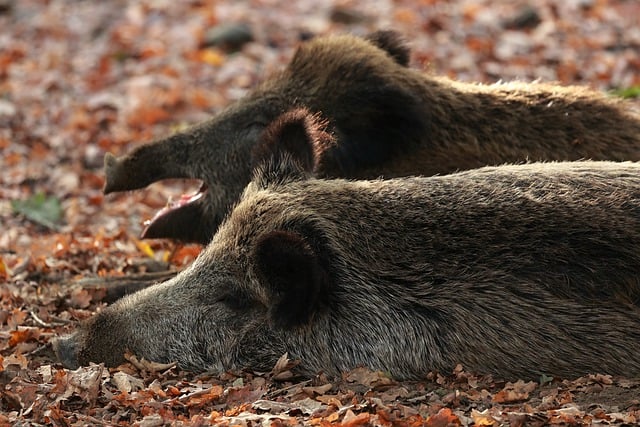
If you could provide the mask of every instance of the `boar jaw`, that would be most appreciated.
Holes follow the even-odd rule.
[[[138,147],[125,155],[117,157],[109,153],[105,154],[104,167],[106,177],[104,194],[141,189],[161,180],[175,178],[198,179],[205,185],[201,188],[202,196],[184,198],[155,217],[144,232],[143,237],[151,238],[160,237],[204,244],[208,243],[219,224],[235,202],[250,179],[251,167],[251,152],[264,128],[278,114],[279,106],[274,113],[265,112],[258,93],[257,100],[249,98],[230,106],[209,120],[163,139],[156,140]]]
[[[144,228],[141,234],[141,238],[166,238],[167,234],[171,234],[172,224],[194,224],[201,220],[204,215],[204,208],[203,204],[206,203],[206,195],[208,188],[206,184],[202,183],[198,191],[191,194],[184,194],[176,201],[169,199],[166,206],[157,212],[153,218],[144,222]],[[179,230],[178,235],[170,237],[177,238],[183,235],[183,231]]]

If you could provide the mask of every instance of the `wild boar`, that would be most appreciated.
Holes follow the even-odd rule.
[[[323,144],[313,175],[320,178],[347,178],[368,179],[443,174],[489,165],[542,160],[640,160],[640,116],[625,110],[625,104],[583,87],[518,82],[484,85],[459,82],[427,74],[408,67],[410,52],[405,42],[394,31],[379,31],[364,39],[347,35],[317,38],[301,45],[284,71],[270,77],[248,95],[207,121],[187,130],[141,146],[121,157],[105,155],[106,193],[138,189],[165,178],[194,178],[204,181],[200,191],[190,196],[184,196],[158,213],[143,232],[143,238],[169,238],[204,243],[208,242],[251,178],[251,172],[258,163],[252,153],[260,148],[260,136],[267,125],[284,112],[302,107],[326,120],[327,130],[334,135],[334,144]]]
[[[507,378],[534,378],[541,374],[574,377],[593,372],[637,376],[640,370],[640,163],[588,161],[537,163],[488,167],[442,176],[353,181],[316,179],[281,147],[306,146],[298,140],[310,122],[300,115],[280,122],[272,134],[281,144],[270,141],[276,159],[259,166],[239,202],[194,263],[171,280],[128,295],[81,324],[76,332],[54,342],[54,350],[64,365],[71,368],[93,361],[117,366],[127,349],[144,358],[160,362],[177,361],[181,367],[194,371],[237,369],[269,370],[284,352],[301,361],[298,372],[307,376],[322,371],[332,376],[360,365],[388,372],[398,379],[419,378],[432,370],[448,372],[458,363],[473,371]],[[307,132],[306,159],[314,145]]]

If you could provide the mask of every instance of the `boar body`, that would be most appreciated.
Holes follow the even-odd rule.
[[[508,378],[536,378],[541,374],[574,377],[594,372],[640,376],[640,164],[628,162],[558,162],[490,167],[444,176],[362,181],[312,179],[285,156],[281,161],[259,168],[239,202],[196,262],[171,280],[126,297],[84,322],[74,334],[60,339],[53,345],[63,364],[72,367],[92,361],[118,365],[126,348],[145,358],[161,362],[177,361],[182,367],[196,371],[246,368],[268,371],[284,352],[301,361],[299,372],[309,376],[322,371],[332,376],[361,365],[388,372],[398,379],[420,378],[433,369],[448,373],[460,362],[468,370]]]
[[[372,34],[368,39],[349,36],[321,37],[301,45],[284,71],[271,77],[245,97],[211,119],[190,129],[139,147],[119,158],[107,154],[105,161],[106,180],[105,193],[137,189],[164,178],[195,178],[203,181],[205,192],[183,199],[159,213],[144,232],[143,237],[164,237],[207,243],[250,179],[252,170],[259,162],[254,153],[261,151],[260,136],[265,127],[281,114],[293,108],[303,108],[322,116],[335,141],[317,147],[317,160],[312,171],[316,177],[369,179],[442,174],[490,165],[542,160],[640,160],[640,117],[624,109],[624,104],[582,87],[517,82],[488,85],[464,83],[423,73],[408,67],[409,51],[396,33],[385,31]]]

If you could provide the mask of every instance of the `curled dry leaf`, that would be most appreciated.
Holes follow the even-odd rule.
[[[529,394],[535,390],[537,386],[537,384],[533,382],[524,382],[521,380],[515,383],[507,383],[504,388],[493,396],[492,399],[494,403],[510,403],[527,400],[529,398]]]
[[[205,119],[245,94],[248,89],[288,62],[299,41],[314,35],[350,32],[360,33],[390,27],[408,36],[412,50],[412,67],[469,81],[553,80],[613,91],[617,96],[634,97],[640,86],[640,65],[637,54],[639,2],[621,0],[577,1],[526,0],[540,20],[536,25],[511,25],[507,32],[503,22],[520,14],[523,3],[506,0],[401,0],[382,2],[374,0],[302,0],[274,6],[274,2],[238,2],[205,0],[186,2],[139,2],[86,0],[82,2],[46,1],[10,1],[11,6],[0,11],[3,47],[0,51],[0,385],[0,425],[234,425],[405,425],[538,424],[638,423],[639,381],[595,375],[572,381],[547,378],[538,386],[520,382],[508,385],[455,368],[454,372],[432,373],[422,381],[395,384],[383,374],[360,368],[339,378],[314,378],[305,382],[294,382],[293,363],[285,356],[268,375],[212,376],[203,379],[169,365],[133,359],[112,374],[100,366],[71,371],[58,367],[52,357],[30,350],[58,334],[70,332],[73,322],[88,318],[103,306],[106,289],[90,290],[77,279],[123,276],[188,265],[203,248],[158,241],[136,244],[143,220],[151,217],[180,183],[157,183],[140,192],[103,196],[102,158],[106,152],[120,155],[139,145]],[[199,44],[207,30],[222,22],[246,22],[255,40],[232,55]],[[292,407],[307,401],[307,407],[274,414],[251,406],[260,398]],[[344,10],[348,19],[335,19],[335,10]],[[325,409],[309,414],[316,401]]]
[[[147,360],[143,358],[139,358],[130,352],[125,352],[124,358],[138,369],[142,371],[153,372],[165,371],[169,369],[173,368],[177,365],[175,362],[169,363],[160,363]]]
[[[442,427],[457,426],[461,425],[460,419],[448,408],[442,408],[435,414],[429,417],[426,421],[426,426],[431,427]]]
[[[117,387],[119,391],[123,392],[128,393],[139,390],[145,387],[144,382],[140,379],[123,372],[115,372],[111,377],[111,382]]]
[[[472,420],[473,418],[474,425],[479,426],[499,426],[499,422],[490,415],[488,410],[478,411],[472,408],[471,415]]]

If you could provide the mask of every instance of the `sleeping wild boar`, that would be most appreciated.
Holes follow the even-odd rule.
[[[282,147],[307,147],[306,158],[312,158],[314,142],[305,128],[314,122],[295,114],[273,124],[267,143],[278,160],[259,167],[238,203],[198,259],[173,279],[125,297],[80,325],[76,332],[54,342],[55,353],[67,368],[94,361],[116,366],[127,349],[142,357],[160,362],[176,361],[184,368],[197,371],[245,368],[268,371],[284,352],[301,361],[300,374],[309,375],[322,371],[332,376],[360,365],[388,372],[398,379],[418,378],[433,370],[448,372],[458,363],[477,373],[490,373],[505,378],[534,378],[540,374],[574,377],[593,372],[640,376],[640,166],[630,162],[559,162],[489,167],[442,176],[363,181],[313,179]]]
[[[329,133],[333,134],[334,144],[323,144],[313,176],[321,178],[349,178],[368,179],[443,174],[489,165],[541,160],[640,160],[640,117],[625,110],[625,104],[583,87],[568,87],[539,83],[505,83],[490,85],[462,83],[409,68],[409,50],[398,34],[391,31],[378,31],[365,39],[347,35],[317,38],[301,45],[284,71],[269,78],[243,99],[231,105],[208,121],[187,130],[139,147],[119,159],[108,153],[105,158],[106,184],[105,193],[138,189],[165,178],[195,178],[204,181],[200,192],[181,198],[157,214],[144,231],[142,237],[167,238],[207,243],[250,179],[257,162],[253,154],[258,147],[262,130],[279,115],[291,109],[302,107],[324,118]]]

